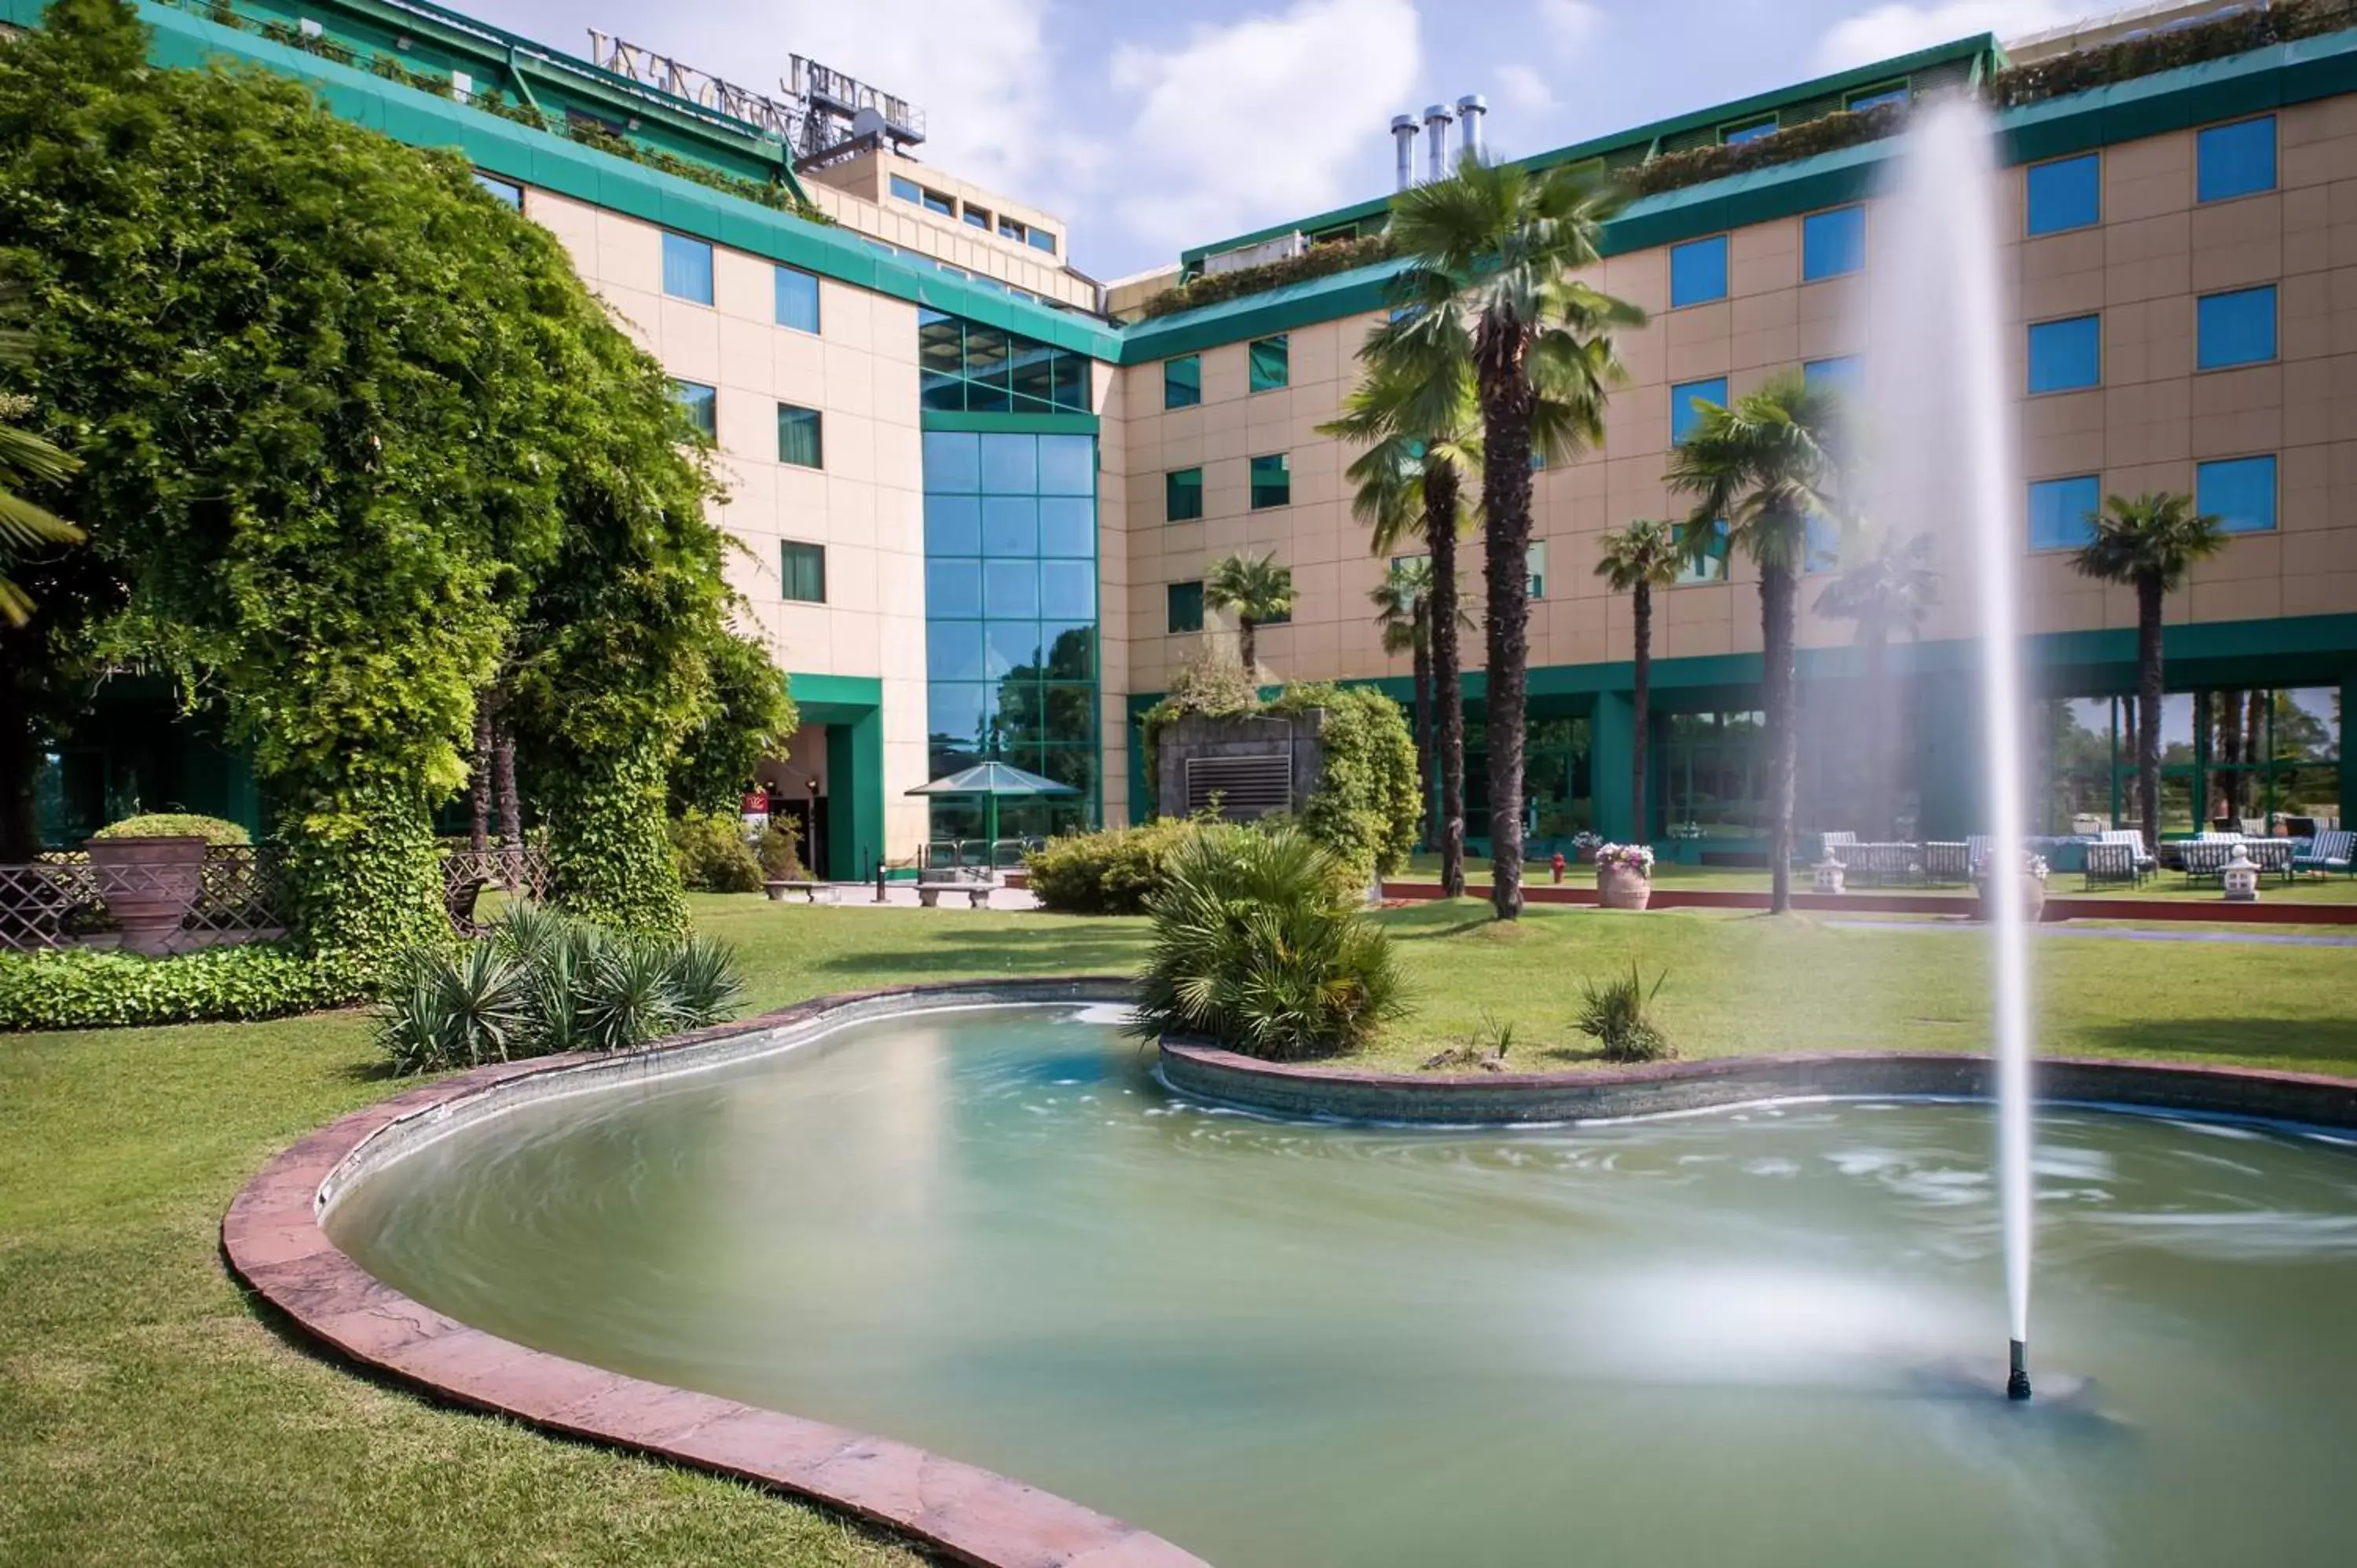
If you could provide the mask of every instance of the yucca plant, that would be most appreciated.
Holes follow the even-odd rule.
[[[421,949],[408,954],[378,1021],[378,1043],[400,1074],[440,1070],[537,1054],[537,1024],[531,974],[489,942],[476,942],[455,952]]]
[[[703,1027],[732,1017],[742,1002],[745,987],[732,949],[705,936],[691,936],[670,952],[668,978],[673,995],[677,1027]]]
[[[603,941],[588,953],[581,973],[575,1013],[580,1026],[580,1048],[607,1052],[633,1049],[674,1029],[682,1010],[672,968],[673,951],[671,945],[630,937]]]
[[[1402,981],[1385,933],[1355,912],[1350,875],[1328,850],[1294,827],[1272,829],[1206,828],[1173,854],[1166,884],[1148,902],[1155,935],[1141,989],[1136,1032],[1150,1039],[1169,1033],[1209,1037],[1245,1054],[1267,1059],[1297,1059],[1353,1051],[1406,1010]]]
[[[1674,1047],[1650,1016],[1650,1005],[1668,975],[1665,970],[1648,988],[1632,959],[1627,976],[1616,976],[1602,983],[1584,980],[1582,1005],[1575,1025],[1581,1033],[1598,1040],[1604,1059],[1615,1062],[1645,1062],[1674,1057]]]

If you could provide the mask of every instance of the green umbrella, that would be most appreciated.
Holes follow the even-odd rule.
[[[936,796],[981,794],[985,799],[985,841],[995,844],[997,838],[997,803],[1000,797],[1030,798],[1079,794],[1076,789],[995,759],[985,761],[907,790],[909,795]]]

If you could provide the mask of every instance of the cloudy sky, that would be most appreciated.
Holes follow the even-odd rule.
[[[1172,260],[1180,249],[1383,192],[1390,185],[1390,116],[1475,91],[1488,97],[1490,144],[1507,156],[1535,152],[1986,29],[2007,38],[2111,6],[2051,0],[457,0],[468,12],[571,52],[586,52],[585,27],[597,27],[758,91],[771,91],[795,51],[917,102],[929,113],[928,162],[1071,219],[1074,264],[1106,279]]]

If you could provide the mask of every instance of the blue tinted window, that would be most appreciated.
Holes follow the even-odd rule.
[[[1724,234],[1673,246],[1670,254],[1671,284],[1670,302],[1673,308],[1725,298],[1728,289],[1728,239]]]
[[[662,291],[668,295],[707,306],[713,303],[713,252],[710,243],[667,231],[662,234]]]
[[[1168,584],[1167,590],[1167,630],[1172,634],[1200,632],[1203,626],[1203,586],[1200,581]]]
[[[986,637],[985,671],[991,678],[999,678],[1020,667],[1033,666],[1038,662],[1039,629],[1035,622],[1025,620],[988,622]]]
[[[980,500],[975,497],[927,494],[924,503],[924,535],[926,553],[935,556],[951,555],[969,556],[980,553]]]
[[[1723,132],[1722,140],[1725,145],[1733,145],[1757,140],[1775,134],[1779,128],[1776,119],[1771,116]]]
[[[2101,507],[2100,478],[2096,476],[2083,476],[2031,483],[2029,494],[2029,546],[2033,550],[2076,548],[2088,542],[2093,536],[2090,518]]]
[[[1803,220],[1803,277],[1805,282],[1861,271],[1865,263],[1865,209],[1855,205],[1810,215]]]
[[[983,622],[933,620],[927,627],[927,657],[929,679],[934,682],[953,681],[979,681],[985,677]]]
[[[1198,405],[1201,400],[1200,363],[1199,355],[1188,355],[1164,360],[1164,408],[1168,409]]]
[[[1671,439],[1674,445],[1683,442],[1700,420],[1697,403],[1708,403],[1724,407],[1727,400],[1727,381],[1724,377],[1681,384],[1671,388],[1672,407]]]
[[[2275,188],[2276,181],[2276,122],[2272,115],[2202,130],[2197,137],[2197,197],[2200,201],[2212,201]]]
[[[672,384],[675,402],[691,425],[705,438],[714,438],[716,435],[716,393],[715,388],[704,384],[674,380]]]
[[[996,557],[1033,557],[1039,553],[1038,501],[1028,497],[987,496],[982,501],[982,540],[984,555]]]
[[[514,182],[476,170],[473,174],[473,178],[479,187],[510,208],[521,210],[522,204],[522,188]]]
[[[1093,555],[1094,506],[1092,499],[1082,497],[1049,497],[1038,501],[1040,554],[1047,556],[1082,557]]]
[[[1886,87],[1867,89],[1854,92],[1847,97],[1845,107],[1851,113],[1862,113],[1889,104],[1903,104],[1910,101],[1910,87],[1904,82]]]
[[[1039,489],[1043,495],[1093,496],[1096,460],[1094,437],[1082,435],[1044,435],[1039,437]]]
[[[778,325],[813,334],[820,332],[819,283],[815,275],[796,268],[779,265],[775,270],[775,319]]]
[[[2197,367],[2205,370],[2272,360],[2277,354],[2276,292],[2273,285],[2205,296],[2197,301]]]
[[[2029,328],[2028,360],[2028,392],[2039,393],[2093,387],[2100,383],[2100,317],[2091,315],[2061,320],[2032,324]]]
[[[1095,570],[1092,563],[1066,559],[1043,561],[1040,565],[1041,613],[1049,619],[1063,620],[1093,618],[1095,610]]]
[[[889,176],[889,191],[895,198],[913,203],[922,203],[922,190],[917,183],[899,175]]]
[[[973,493],[980,489],[978,436],[973,433],[927,432],[922,435],[924,482],[929,490]]]
[[[2273,455],[2202,463],[2196,467],[2196,510],[2219,517],[2226,532],[2270,532],[2276,527],[2276,459]]]
[[[1036,558],[1008,561],[986,561],[984,564],[984,612],[991,618],[1035,619],[1039,614],[1038,579],[1039,566]]]
[[[1864,368],[1861,355],[1846,355],[1809,361],[1803,367],[1805,384],[1813,389],[1830,390],[1854,400],[1862,394]]]
[[[1033,227],[1027,235],[1028,242],[1031,247],[1054,255],[1057,246],[1056,238],[1052,233]]]
[[[930,616],[974,618],[982,614],[981,563],[972,560],[929,559],[927,565],[927,611]]]
[[[2029,166],[2026,176],[2026,232],[2032,237],[2093,225],[2100,220],[2100,156],[2091,154]]]
[[[1028,434],[984,434],[980,438],[981,489],[987,494],[1033,494],[1037,489],[1037,437]]]
[[[982,742],[993,712],[992,697],[995,688],[987,684],[931,682],[928,686],[928,725],[931,736],[955,742]]]

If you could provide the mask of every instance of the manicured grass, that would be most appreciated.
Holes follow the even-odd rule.
[[[2126,897],[2200,904],[2221,902],[2222,889],[2216,882],[2189,883],[2180,872],[2164,870],[2139,887],[2106,886],[2089,888],[2077,872],[2054,872],[2048,886],[2050,897]],[[1657,887],[1768,893],[1771,880],[1766,868],[1686,865],[1657,861],[1652,879]],[[2287,883],[2273,875],[2262,879],[2260,903],[2357,903],[2357,877],[2308,876]],[[1926,886],[1857,887],[1862,892],[1970,897],[1974,890],[1968,884]],[[1394,880],[1423,883],[1438,881],[1439,865],[1437,855],[1414,855],[1408,869]],[[1468,857],[1467,885],[1487,888],[1492,881],[1489,861]],[[1564,885],[1591,889],[1595,885],[1595,866],[1583,864],[1566,868]],[[1524,867],[1525,886],[1550,885],[1553,876],[1547,864],[1534,862]],[[1810,873],[1796,867],[1792,880],[1795,891],[1811,891]]]
[[[363,1019],[347,1015],[263,1024],[0,1037],[0,1562],[891,1564],[918,1559],[874,1534],[791,1501],[432,1406],[318,1359],[256,1316],[223,1273],[215,1247],[218,1219],[241,1182],[300,1133],[396,1087],[376,1074]],[[1983,944],[1968,932],[1848,930],[1811,919],[1703,912],[1539,909],[1508,928],[1468,900],[1385,912],[1417,993],[1418,1014],[1365,1061],[1403,1069],[1478,1024],[1485,1008],[1517,1024],[1514,1066],[1564,1067],[1589,1059],[1569,1024],[1582,974],[1668,969],[1659,1016],[1687,1056],[1807,1048],[1981,1049]],[[2126,941],[2046,934],[2036,944],[2043,1048],[2253,1063],[2357,1074],[2357,957],[2346,949]],[[756,1009],[821,993],[960,975],[1127,972],[1144,950],[1144,922],[1017,914],[786,907],[748,897],[696,899],[700,925],[741,948]]]

